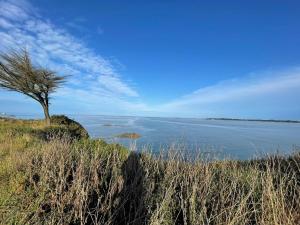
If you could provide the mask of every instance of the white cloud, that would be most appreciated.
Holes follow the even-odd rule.
[[[4,0],[0,2],[0,8],[1,14],[3,17],[13,21],[20,21],[28,19],[28,13],[29,13],[31,8],[28,2],[22,0],[16,1],[4,1]]]
[[[284,76],[267,77],[259,78],[251,79],[251,78],[231,80],[221,82],[215,85],[199,89],[189,95],[187,95],[169,104],[180,105],[195,103],[211,103],[220,101],[224,101],[258,95],[265,93],[281,91],[282,89],[286,89],[294,87],[299,87],[300,83],[300,70],[296,73],[288,74]]]
[[[77,17],[72,20],[65,23],[65,25],[78,31],[83,32],[88,32],[88,29],[86,27],[84,23],[88,20],[87,19],[83,17]]]
[[[121,79],[115,68],[110,61],[88,48],[85,43],[71,35],[68,31],[57,26],[39,16],[37,11],[26,1],[0,1],[0,8],[1,13],[0,18],[0,50],[5,50],[19,46],[28,48],[33,57],[32,57],[37,64],[45,65],[62,74],[72,75],[70,79],[73,88],[80,90],[91,90],[91,86],[86,86],[92,84],[94,89],[99,89],[100,92],[104,90],[110,92],[110,96],[121,97],[137,97],[138,94],[128,83]]]
[[[7,29],[13,28],[13,24],[12,24],[8,21],[2,18],[0,18],[0,27]]]
[[[30,51],[36,63],[47,66],[62,74],[71,75],[68,80],[67,85],[54,94],[55,102],[63,106],[63,111],[68,104],[69,109],[77,108],[87,113],[93,114],[102,113],[134,114],[160,116],[235,116],[256,114],[277,115],[284,111],[300,112],[299,98],[294,97],[300,94],[300,68],[291,69],[279,72],[269,71],[250,76],[246,78],[223,81],[215,85],[201,88],[189,94],[160,105],[149,105],[141,101],[138,93],[128,81],[124,81],[115,68],[114,59],[108,59],[94,52],[81,40],[70,34],[67,30],[60,27],[39,16],[38,11],[26,1],[6,1],[0,0],[0,50],[4,51],[17,46],[26,46]],[[2,92],[0,96],[1,101],[8,96]],[[13,99],[17,99],[20,95],[12,95]],[[0,110],[6,108],[0,105]]]
[[[225,108],[231,108],[231,112],[236,113],[243,111],[247,104],[253,108],[256,112],[260,113],[260,108],[256,106],[260,105],[269,107],[269,114],[272,114],[273,109],[279,110],[280,107],[284,108],[287,104],[291,105],[299,103],[297,99],[290,99],[290,96],[297,95],[300,91],[300,68],[296,68],[278,72],[274,71],[259,73],[254,76],[249,76],[242,78],[223,81],[215,85],[202,88],[199,89],[190,94],[186,95],[162,105],[158,106],[156,110],[163,112],[180,112],[186,115],[193,116],[198,115],[206,115],[226,112]]]
[[[98,80],[100,84],[101,84],[111,91],[115,91],[121,93],[119,94],[123,93],[129,96],[133,96],[134,97],[138,96],[137,92],[136,92],[123,83],[122,83],[118,77],[114,76],[113,76],[104,75],[100,76]]]

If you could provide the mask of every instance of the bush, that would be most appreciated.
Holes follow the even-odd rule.
[[[47,135],[51,134],[51,132],[55,135],[61,136],[64,133],[72,138],[80,139],[89,137],[88,133],[83,126],[79,123],[71,119],[66,116],[62,115],[54,115],[52,116],[51,117],[51,121],[52,127],[45,129],[45,135]],[[60,127],[56,127],[57,124]]]

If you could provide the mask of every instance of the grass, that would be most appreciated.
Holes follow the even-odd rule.
[[[62,135],[45,139],[36,134],[47,128],[41,121],[0,120],[0,220],[2,224],[150,224],[154,225],[195,224],[300,224],[300,153],[285,157],[277,155],[257,160],[245,161],[226,160],[220,161],[208,161],[202,158],[196,158],[189,162],[185,161],[179,151],[168,151],[156,156],[145,153],[130,152],[118,144],[108,144],[101,140],[93,140],[86,138],[76,139]]]

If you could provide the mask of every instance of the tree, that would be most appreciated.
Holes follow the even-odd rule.
[[[65,81],[65,77],[57,75],[56,73],[48,69],[33,65],[30,57],[27,51],[23,49],[19,51],[12,51],[8,53],[0,53],[0,87],[10,91],[15,91],[23,94],[32,98],[41,104],[43,108],[46,123],[49,125],[50,124],[49,103],[50,98],[49,95],[55,91]]]

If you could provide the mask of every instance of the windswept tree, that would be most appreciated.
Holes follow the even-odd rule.
[[[25,50],[18,51],[12,51],[8,53],[0,53],[0,87],[10,91],[15,91],[23,94],[32,98],[41,104],[43,108],[46,122],[49,126],[50,123],[49,104],[50,99],[49,95],[54,92],[64,82],[65,78],[64,76],[59,76],[54,72],[48,69],[33,65],[29,53]]]

